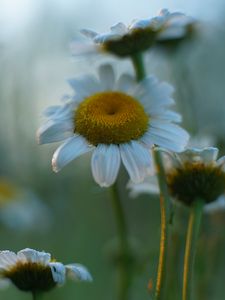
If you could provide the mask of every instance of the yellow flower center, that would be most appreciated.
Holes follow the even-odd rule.
[[[9,182],[3,179],[1,179],[0,182],[0,205],[5,203],[6,202],[13,200],[18,191],[16,190],[18,189]]]
[[[85,99],[78,107],[75,113],[75,132],[80,134],[86,138],[91,144],[96,145],[101,143],[106,144],[116,144],[125,143],[140,138],[146,131],[148,126],[149,118],[145,112],[143,106],[134,98],[126,94],[119,92],[109,92],[97,93]]]

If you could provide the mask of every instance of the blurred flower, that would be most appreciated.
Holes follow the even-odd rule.
[[[166,173],[169,190],[172,196],[186,205],[189,206],[197,199],[205,200],[205,211],[211,212],[225,207],[225,156],[224,156],[217,160],[218,153],[218,149],[213,147],[202,148],[204,149],[192,148],[188,149],[181,153],[177,154],[166,152],[168,161],[169,158],[170,164],[166,164]],[[131,196],[135,197],[143,193],[159,193],[158,182],[157,184],[156,176],[148,176],[143,183],[139,184],[128,183],[128,187],[131,191]]]
[[[52,259],[50,254],[45,252],[41,252],[31,249],[27,248],[18,252],[17,254],[11,251],[6,250],[4,251],[0,251],[0,284],[2,280],[4,284],[7,282],[12,283],[19,289],[23,291],[35,293],[46,292],[50,290],[59,285],[64,284],[67,277],[78,281],[92,281],[92,277],[88,271],[85,267],[79,264],[71,264],[65,265]]]
[[[72,49],[73,53],[75,54],[99,52],[107,52],[120,57],[132,56],[136,54],[147,50],[157,42],[161,43],[181,39],[185,37],[189,31],[189,27],[194,23],[193,19],[179,12],[171,13],[166,9],[162,9],[156,17],[147,19],[135,20],[128,26],[120,22],[110,28],[110,32],[100,34],[92,30],[84,29],[80,32],[90,39],[93,43],[89,43],[83,44],[79,42],[74,42]]]
[[[6,226],[12,229],[21,230],[46,230],[51,223],[52,219],[52,216],[49,210],[33,192],[27,189],[21,187],[4,178],[0,178],[0,222]]]
[[[130,191],[129,195],[133,198],[135,198],[142,194],[159,194],[160,192],[158,184],[157,176],[156,175],[146,176],[145,179],[140,183],[136,184],[130,181],[128,182],[127,187]]]
[[[171,97],[174,88],[164,82],[160,83],[155,77],[149,76],[142,82],[138,83],[128,74],[121,75],[119,79],[115,81],[115,75],[111,65],[106,64],[99,67],[99,80],[87,75],[80,79],[71,79],[69,82],[76,93],[61,106],[49,107],[45,113],[49,119],[37,132],[38,143],[42,144],[66,140],[55,152],[52,160],[53,170],[57,172],[74,159],[83,154],[93,150],[91,166],[94,179],[100,186],[105,187],[112,185],[115,181],[120,167],[121,159],[133,182],[140,182],[152,169],[150,148],[155,144],[162,146],[173,151],[182,151],[188,140],[187,132],[174,123],[182,121],[180,115],[167,108],[175,102]]]
[[[216,141],[215,136],[213,136],[208,134],[202,133],[198,133],[190,138],[188,143],[187,148],[198,148],[202,149],[203,148],[207,148],[211,146],[212,144],[215,145],[216,143]]]
[[[165,9],[161,12],[164,17],[164,21],[165,20],[162,28],[160,31],[159,35],[157,37],[157,45],[164,46],[162,47],[167,48],[171,46],[176,46],[182,42],[182,41],[187,40],[192,37],[196,30],[197,26],[197,22],[194,18],[184,15],[186,14],[180,13],[169,13],[169,11]]]

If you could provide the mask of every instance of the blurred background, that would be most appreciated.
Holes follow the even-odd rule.
[[[51,157],[57,145],[38,146],[35,139],[36,131],[43,121],[41,114],[43,110],[51,104],[58,104],[63,95],[71,92],[65,79],[87,72],[94,72],[100,61],[110,59],[104,58],[71,57],[70,44],[74,39],[82,39],[78,31],[82,28],[89,28],[100,32],[107,31],[111,25],[119,21],[129,24],[134,18],[147,18],[156,14],[158,10],[165,7],[173,11],[180,11],[196,18],[201,24],[196,38],[171,51],[159,49],[145,55],[149,73],[155,73],[160,79],[169,81],[175,85],[176,91],[177,110],[183,114],[183,125],[192,135],[200,137],[204,136],[221,149],[220,155],[225,155],[225,58],[225,4],[223,0],[177,0],[169,1],[126,0],[122,1],[80,0],[0,0],[0,174],[0,248],[16,251],[28,247],[48,251],[58,260],[64,263],[77,262],[82,263],[88,267],[94,278],[94,282],[78,284],[69,281],[65,286],[46,295],[44,299],[116,299],[115,282],[115,271],[110,258],[116,231],[110,200],[110,192],[106,189],[100,189],[93,181],[90,170],[90,156],[82,157],[71,163],[59,174],[53,173],[51,167]],[[127,175],[122,173],[123,179],[120,187],[130,232],[139,260],[132,290],[132,299],[148,299],[147,281],[152,278],[154,282],[158,259],[160,220],[158,199],[147,196],[142,196],[136,199],[129,199],[126,189]],[[222,300],[224,294],[225,272],[225,212],[221,212],[204,216],[201,238],[199,245],[199,256],[196,279],[196,299]],[[171,299],[180,299],[181,266],[183,255],[185,227],[187,220],[187,212],[182,210],[178,212],[172,228],[175,247],[171,257],[170,275]],[[30,295],[24,294],[12,287],[0,292],[0,299],[31,299]],[[130,62],[114,60],[117,70],[132,70]],[[13,206],[14,214],[10,213]]]

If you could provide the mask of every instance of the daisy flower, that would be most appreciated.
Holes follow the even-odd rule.
[[[107,52],[120,57],[132,56],[136,54],[147,50],[157,41],[161,42],[171,40],[169,41],[180,39],[185,37],[189,31],[190,26],[194,23],[193,19],[179,12],[170,13],[167,9],[162,9],[157,16],[147,19],[135,20],[128,26],[121,22],[118,23],[111,27],[109,32],[100,34],[94,31],[86,29],[81,30],[81,33],[87,37],[92,41],[92,44],[88,43],[82,45],[81,43],[75,42],[72,47],[74,54],[99,52]]]
[[[0,251],[0,287],[8,283],[12,283],[19,289],[26,292],[37,293],[46,292],[57,286],[62,285],[65,283],[66,278],[70,278],[79,281],[92,281],[92,277],[86,268],[79,264],[71,264],[65,265],[52,259],[50,254],[43,251],[42,252],[32,249],[26,248],[16,253],[7,250],[3,251]]]
[[[30,230],[46,230],[51,224],[52,220],[52,216],[48,208],[37,196],[34,192],[29,189],[20,186],[14,183],[10,180],[2,177],[0,177],[0,223],[8,228],[13,229],[25,231]]]
[[[169,163],[165,163],[166,167],[166,173],[169,190],[172,197],[188,206],[191,206],[196,199],[202,199],[205,203],[205,211],[210,212],[225,208],[225,156],[224,156],[217,160],[218,153],[218,149],[213,147],[200,148],[190,148],[181,153],[177,154],[168,153],[167,162],[169,157]],[[136,185],[130,182],[128,183],[128,187],[131,191],[131,196],[135,197],[143,193],[159,193],[158,185],[155,176],[148,176],[143,183]]]
[[[160,14],[163,20],[163,24],[157,37],[157,41],[158,43],[162,42],[167,42],[182,40],[188,37],[193,31],[193,30],[197,23],[195,19],[182,13],[177,12],[173,13],[171,13],[166,9],[162,9],[164,10],[161,10]]]
[[[174,123],[181,122],[181,116],[168,108],[175,102],[171,97],[173,89],[170,85],[164,82],[160,82],[155,77],[150,76],[140,83],[136,83],[134,78],[124,73],[116,80],[112,66],[107,64],[99,66],[99,79],[87,75],[82,78],[68,80],[75,92],[62,106],[49,107],[45,113],[48,117],[48,121],[38,130],[37,137],[40,144],[50,143],[64,140],[63,144],[54,153],[52,161],[53,170],[57,172],[70,162],[82,154],[93,151],[91,166],[94,179],[101,187],[108,187],[115,182],[122,161],[132,181],[139,182],[143,180],[146,174],[150,173],[152,168],[150,148],[154,145],[158,145],[173,151],[182,151],[188,140],[187,132]]]

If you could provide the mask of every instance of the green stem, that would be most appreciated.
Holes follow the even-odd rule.
[[[160,188],[160,198],[161,220],[161,229],[160,248],[158,268],[156,284],[155,295],[155,300],[160,300],[165,299],[166,278],[167,274],[167,267],[168,245],[168,227],[170,219],[170,199],[167,186],[166,180],[166,176],[164,168],[160,151],[156,148],[154,151],[154,157],[159,186]]]
[[[193,204],[191,208],[189,219],[187,234],[185,251],[183,277],[183,287],[182,300],[191,300],[192,298],[193,275],[193,272],[196,252],[198,237],[200,229],[201,220],[203,209],[204,201],[197,199]]]
[[[116,184],[114,184],[111,189],[112,193],[112,203],[114,210],[116,219],[118,235],[119,239],[119,269],[118,292],[118,300],[127,300],[128,298],[129,289],[131,282],[131,272],[132,274],[131,258],[132,258],[129,244],[128,240],[126,223],[122,205],[120,199],[118,189]]]
[[[33,291],[32,294],[32,299],[35,300],[42,299],[42,294],[35,291]]]
[[[135,54],[131,57],[131,58],[135,71],[136,75],[136,79],[138,82],[144,79],[146,75],[145,72],[145,68],[144,66],[142,53],[137,53]]]
[[[170,199],[166,181],[166,176],[163,165],[161,154],[157,148],[154,151],[154,156],[157,173],[158,181],[160,189],[160,198],[161,220],[161,229],[160,250],[157,277],[155,295],[155,300],[161,300],[165,299],[165,295],[167,268],[168,242],[168,227],[170,220]],[[136,76],[137,81],[140,81],[144,79],[146,75],[145,73],[145,69],[143,61],[142,53],[138,53],[132,56],[132,62],[135,70]]]

